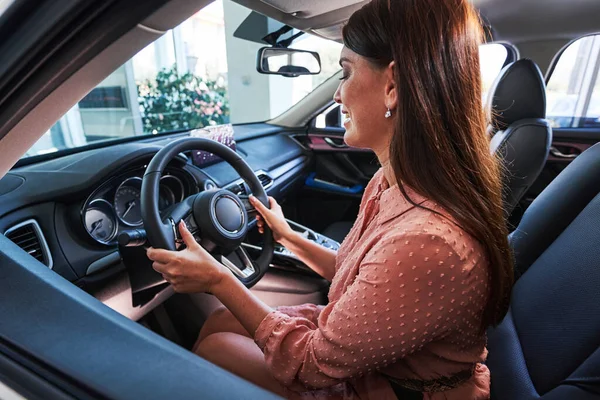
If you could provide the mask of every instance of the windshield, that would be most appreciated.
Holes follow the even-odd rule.
[[[93,89],[59,120],[23,157],[28,157],[87,145],[95,142],[178,131],[230,123],[237,124],[266,121],[279,115],[298,102],[339,69],[338,61],[342,44],[307,34],[302,35],[289,47],[319,52],[322,68],[319,74],[288,78],[282,76],[259,74],[256,69],[257,51],[266,44],[258,42],[258,38],[281,27],[280,23],[261,16],[252,20],[258,23],[244,25],[245,35],[235,31],[250,17],[251,10],[229,0],[217,0],[206,7],[149,45],[120,67]]]

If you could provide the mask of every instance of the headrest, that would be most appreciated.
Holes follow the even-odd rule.
[[[546,89],[544,79],[539,68],[531,59],[521,59],[503,68],[496,80],[490,89],[487,104],[488,112],[492,111],[493,124],[496,129],[502,130],[518,120],[532,118],[546,118]]]

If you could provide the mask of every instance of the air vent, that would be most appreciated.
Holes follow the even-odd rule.
[[[242,183],[238,183],[232,186],[229,190],[239,196],[245,196],[248,194],[246,190],[244,182],[240,182]]]
[[[31,219],[18,224],[10,228],[5,232],[5,236],[39,261],[47,266],[51,269],[53,265],[53,261],[46,241],[39,225],[36,220]]]
[[[264,188],[266,188],[270,187],[273,183],[273,179],[265,173],[258,173],[257,176],[261,183]]]
[[[239,196],[248,196],[248,190],[246,185],[242,179],[240,179],[226,188]],[[256,175],[264,189],[268,189],[269,187],[273,185],[273,179],[265,172],[261,170],[255,172]]]

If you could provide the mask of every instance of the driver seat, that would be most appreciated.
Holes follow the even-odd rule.
[[[521,276],[514,286],[509,312],[498,327],[488,331],[488,366],[491,371],[493,399],[598,399],[600,395],[600,245],[600,143],[580,155],[537,197],[526,211],[518,227],[509,237],[516,261],[516,273]]]

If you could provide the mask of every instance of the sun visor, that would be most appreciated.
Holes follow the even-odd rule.
[[[329,0],[325,1],[319,0],[297,0],[293,1],[285,0],[261,0],[262,2],[287,14],[290,14],[298,18],[311,18],[317,16],[362,2],[364,0]]]
[[[273,32],[277,31],[286,25],[280,22],[253,11],[248,16],[239,26],[235,31],[233,35],[234,37],[250,41],[261,44],[267,45],[267,42],[262,39]],[[278,40],[283,40],[288,39],[300,31],[294,29],[280,36]]]

